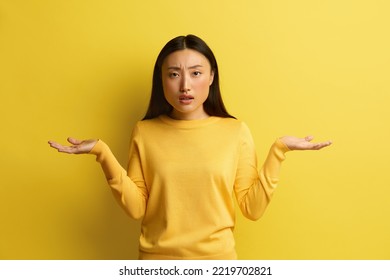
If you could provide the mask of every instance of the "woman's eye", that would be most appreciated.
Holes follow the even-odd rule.
[[[200,71],[197,71],[193,72],[194,77],[195,76],[197,76],[201,75],[201,72]]]
[[[174,72],[175,73],[169,73],[169,77],[174,78],[179,76],[179,74]]]

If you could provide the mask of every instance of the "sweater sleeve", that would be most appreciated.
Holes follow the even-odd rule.
[[[108,183],[115,197],[131,218],[138,219],[143,217],[146,208],[147,196],[146,188],[143,180],[135,180],[129,177],[127,171],[122,167],[113,154],[108,146],[103,141],[99,140],[90,153],[91,154],[96,155],[96,161],[100,163]],[[140,168],[139,157],[137,151],[135,140],[133,139],[131,144],[130,151],[129,169],[134,167],[135,169]]]
[[[279,180],[279,175],[282,163],[285,159],[285,153],[290,150],[279,138],[274,142],[270,149],[267,157],[260,171],[258,171],[256,154],[253,140],[250,132],[247,126],[244,124],[242,129],[240,153],[235,183],[235,192],[239,207],[244,216],[252,220],[257,220],[263,215],[270,201]]]

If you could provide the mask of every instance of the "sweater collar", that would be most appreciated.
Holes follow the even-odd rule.
[[[157,118],[159,119],[163,122],[172,126],[174,126],[180,128],[194,128],[204,126],[215,123],[217,121],[221,119],[220,117],[211,116],[207,118],[203,119],[195,120],[177,120],[170,117],[166,115],[161,115]]]

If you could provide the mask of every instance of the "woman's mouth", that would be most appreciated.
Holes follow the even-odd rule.
[[[191,95],[185,94],[183,94],[179,96],[179,102],[182,104],[186,105],[191,104],[194,99],[195,98]]]

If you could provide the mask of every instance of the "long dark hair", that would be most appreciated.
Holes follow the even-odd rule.
[[[229,118],[235,118],[227,112],[222,99],[219,83],[219,73],[216,59],[212,51],[204,41],[195,35],[189,35],[185,36],[179,36],[169,41],[162,49],[157,58],[154,68],[151,97],[148,108],[143,120],[155,118],[163,114],[169,114],[173,108],[166,100],[164,95],[162,83],[162,73],[161,69],[164,61],[167,56],[172,53],[179,50],[190,49],[197,51],[205,56],[208,60],[211,66],[211,70],[214,74],[213,82],[210,86],[208,98],[206,100],[203,104],[204,110],[208,115]]]

